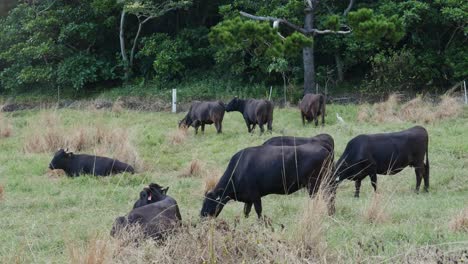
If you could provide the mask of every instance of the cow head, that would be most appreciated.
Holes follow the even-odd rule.
[[[183,119],[179,121],[178,126],[180,128],[185,127],[189,127],[193,122],[193,121],[190,117],[188,113]]]
[[[224,189],[218,189],[215,191],[210,191],[205,194],[205,198],[202,207],[201,213],[201,217],[203,217],[212,216],[217,217],[222,210],[224,206],[230,199],[230,197],[224,195]]]
[[[66,169],[69,162],[72,157],[73,159],[74,154],[72,152],[68,152],[68,149],[64,150],[65,149],[59,149],[54,155],[54,156],[52,160],[49,165],[49,169]]]
[[[228,112],[235,111],[239,110],[240,104],[240,99],[236,97],[231,100],[224,109]]]
[[[349,179],[351,179],[354,174],[353,170],[353,166],[348,166],[348,163],[346,162],[346,158],[342,156],[335,164],[335,183],[338,184],[344,180]]]
[[[164,188],[161,186],[155,183],[151,183],[149,186],[144,188],[140,193],[140,198],[136,202],[134,205],[133,209],[144,206],[148,204],[154,203],[160,201],[165,198],[166,195],[169,187]]]

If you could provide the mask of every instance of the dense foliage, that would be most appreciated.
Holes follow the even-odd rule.
[[[409,89],[421,91],[446,89],[468,76],[468,24],[468,2],[460,0],[358,1],[347,12],[348,1],[322,0],[315,9],[314,26],[319,29],[339,30],[346,24],[352,29],[352,34],[340,35],[335,34],[307,36],[283,25],[274,29],[269,22],[260,22],[241,17],[238,11],[245,11],[257,15],[283,18],[299,26],[303,26],[305,1],[301,0],[252,1],[248,0],[220,1],[198,0],[189,1],[173,0],[82,0],[41,0],[37,1],[22,1],[0,19],[0,93],[58,89],[76,91],[107,88],[123,82],[145,83],[150,80],[163,89],[165,83],[186,81],[204,74],[239,80],[247,84],[283,85],[287,82],[301,88],[303,80],[302,48],[313,45],[315,54],[315,76],[319,84],[360,87],[363,91],[405,90]],[[9,8],[14,1],[9,1],[5,8]],[[125,21],[121,21],[123,12]]]

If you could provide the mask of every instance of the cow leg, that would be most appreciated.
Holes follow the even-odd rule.
[[[205,129],[205,125],[203,122],[201,125],[201,130],[204,135]]]
[[[419,191],[421,183],[423,177],[424,167],[418,166],[415,167],[416,181],[416,187],[415,192],[418,193],[419,193]]]
[[[252,207],[252,203],[248,202],[247,201],[244,205],[244,214],[245,218],[248,218]]]
[[[250,133],[252,129],[251,129],[249,121],[245,119],[245,122],[248,129],[249,134]]]
[[[254,124],[252,124],[251,132],[253,132],[254,128],[255,130],[256,124],[255,122]]]
[[[374,190],[374,192],[377,192],[377,175],[375,174],[371,174],[370,178],[371,180],[371,184]]]
[[[253,203],[255,208],[255,210],[259,219],[261,219],[262,213],[262,208],[261,199],[259,198],[258,200]]]
[[[301,110],[301,114],[303,126],[305,126],[305,116],[303,112]]]
[[[272,118],[270,118],[267,123],[267,127],[268,131],[270,131],[271,133],[272,129]]]
[[[222,133],[222,123],[220,122],[216,122],[215,125],[218,135],[220,133]]]
[[[314,115],[314,120],[316,128],[318,125],[318,115]]]
[[[196,126],[194,127],[195,129],[195,135],[199,134],[198,133],[198,128],[200,127]]]
[[[361,180],[356,180],[355,183],[355,193],[354,197],[359,198],[359,194],[361,185]]]
[[[264,132],[264,124],[261,122],[259,122],[260,132],[260,134],[263,134]]]

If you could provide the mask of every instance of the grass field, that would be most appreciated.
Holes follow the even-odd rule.
[[[204,177],[223,173],[232,155],[242,148],[258,145],[270,137],[280,135],[311,136],[321,133],[330,133],[335,139],[336,158],[340,156],[349,140],[358,134],[395,131],[412,127],[414,123],[396,121],[377,124],[357,122],[358,106],[329,105],[326,127],[302,126],[297,108],[277,109],[274,114],[273,135],[248,134],[240,113],[226,113],[223,125],[223,134],[217,135],[213,126],[207,126],[206,133],[195,136],[191,128],[186,138],[182,135],[180,142],[173,143],[177,122],[184,114],[137,112],[133,111],[63,110],[23,111],[6,114],[2,117],[3,126],[9,126],[11,132],[0,140],[0,185],[4,187],[0,199],[0,263],[63,263],[76,261],[73,249],[85,251],[92,239],[106,240],[115,218],[129,212],[141,189],[151,181],[170,187],[168,194],[177,199],[184,223],[198,223],[204,191]],[[413,262],[424,261],[418,257],[421,249],[437,248],[446,253],[467,260],[467,253],[457,253],[459,249],[468,249],[468,233],[450,224],[468,205],[468,108],[457,118],[438,121],[425,125],[430,136],[429,155],[431,169],[430,192],[417,195],[413,191],[415,184],[414,169],[408,168],[396,175],[378,177],[379,197],[376,202],[382,217],[372,222],[366,215],[374,199],[369,179],[363,182],[360,199],[353,198],[354,182],[346,181],[337,189],[336,214],[332,217],[326,216],[323,223],[326,257],[319,261],[357,263],[402,262],[411,254]],[[67,144],[76,139],[76,131],[88,131],[96,128],[113,135],[107,145],[77,144],[84,153],[103,153],[131,159],[137,163],[139,171],[136,175],[124,174],[101,178],[90,176],[71,178],[47,174],[47,168],[53,154],[53,144]],[[304,190],[289,196],[271,195],[263,198],[263,213],[273,221],[274,233],[257,221],[254,213],[247,219],[243,218],[241,203],[229,202],[219,217],[231,225],[236,222],[245,227],[253,227],[286,240],[293,238],[307,198]],[[184,176],[193,160],[202,165],[200,175]],[[50,138],[42,148],[31,148],[32,144],[39,144],[34,139],[48,136],[62,138],[57,142]],[[159,261],[144,255],[134,257],[140,262]],[[345,124],[336,123],[335,112],[344,118]],[[239,263],[253,263],[255,259],[239,259]],[[290,262],[277,259],[269,262]],[[121,262],[106,259],[105,263]]]

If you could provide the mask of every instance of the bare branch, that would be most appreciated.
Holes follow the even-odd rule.
[[[344,16],[346,17],[350,11],[353,7],[355,0],[350,0],[347,8],[344,10],[343,15]]]
[[[284,19],[283,19],[272,17],[266,16],[268,17],[261,16],[257,16],[241,11],[240,10],[240,14],[245,17],[255,20],[262,21],[270,21],[276,23],[277,25],[281,23],[282,23],[305,35],[309,34],[305,29],[294,24]]]

